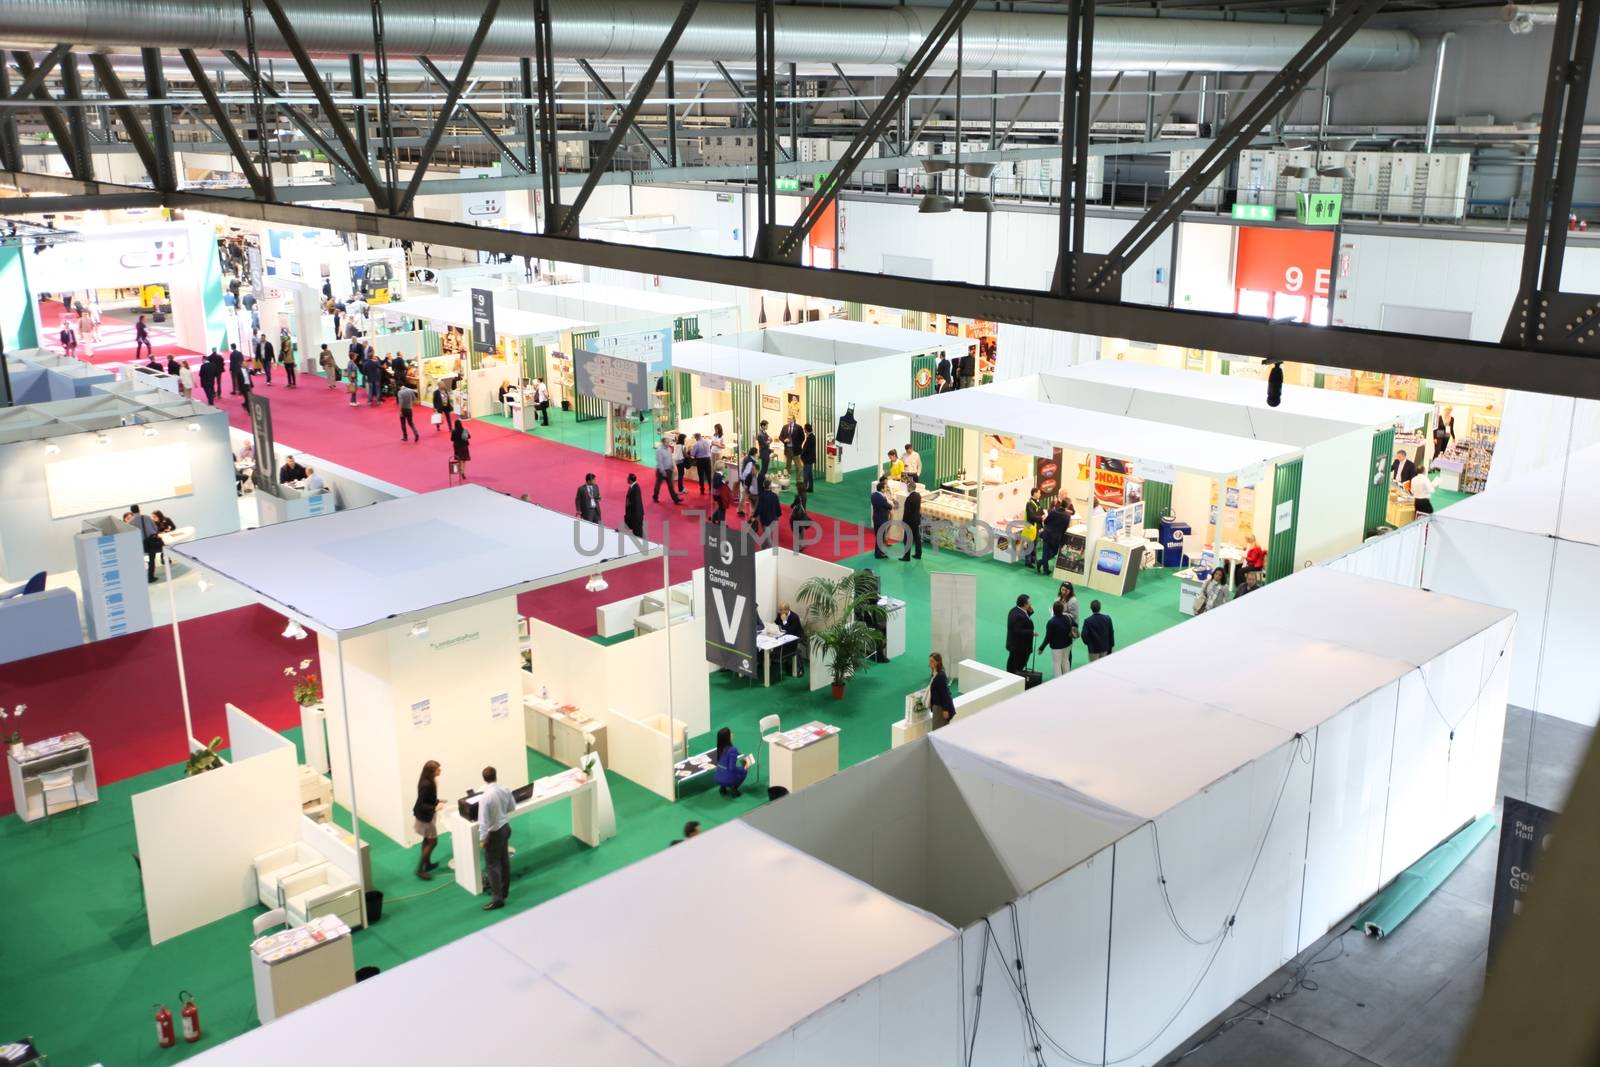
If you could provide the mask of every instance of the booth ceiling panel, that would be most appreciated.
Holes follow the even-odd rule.
[[[814,322],[770,327],[764,331],[766,348],[770,351],[837,364],[862,361],[906,353],[919,353],[937,349],[965,349],[970,342],[963,338],[949,338],[945,335],[844,319],[822,319]]]
[[[1071,381],[1084,381],[1263,409],[1268,409],[1264,382],[1182,370],[1119,360],[1097,360],[1040,377],[1047,390],[1058,382],[1070,388]],[[1431,410],[1431,405],[1294,385],[1284,385],[1282,404],[1272,411],[1340,422],[1376,430],[1393,426],[1398,422],[1407,427],[1421,426]]]
[[[660,552],[652,543],[647,552],[607,530],[601,554],[594,554],[598,528],[585,524],[579,548],[576,519],[473,484],[386,501],[361,508],[208,538],[169,549],[169,553],[250,589],[265,603],[326,634],[353,634],[496,594],[511,595],[645,559]]]
[[[953,928],[872,888],[743,823],[730,823],[604,878],[491,929],[486,936],[507,953],[520,958],[674,1064],[721,1065],[738,1058],[841,998],[955,937]],[[694,996],[672,995],[686,980],[685,966],[701,946],[721,960],[714,966],[691,966]]]
[[[1453,504],[1447,515],[1452,522],[1465,521],[1590,544],[1600,544],[1600,494],[1593,489],[1600,480],[1600,445],[1577,450],[1564,460],[1491,484],[1490,489]]]
[[[682,370],[719,375],[730,379],[758,384],[770,382],[789,374],[803,376],[833,371],[831,365],[772,353],[757,349],[736,347],[714,339],[677,342],[672,346],[671,359],[673,367]]]
[[[1037,437],[1064,447],[1129,460],[1171,464],[1175,469],[1212,477],[1228,477],[1258,463],[1269,463],[1299,455],[1299,451],[1288,445],[1176,427],[1171,425],[987,392],[983,389],[966,389],[923,398],[883,405],[883,412],[940,419],[949,424],[978,429],[988,433]]]
[[[646,289],[636,289],[592,283],[581,282],[544,286],[522,286],[523,291],[537,295],[561,298],[673,316],[701,313],[733,307],[733,303]]]
[[[495,329],[500,336],[521,337],[557,334],[565,331],[592,329],[595,323],[521,310],[511,303],[511,294],[496,290],[494,303]],[[427,297],[372,306],[373,314],[396,315],[466,328],[471,328],[470,292],[458,296],[442,297]]]

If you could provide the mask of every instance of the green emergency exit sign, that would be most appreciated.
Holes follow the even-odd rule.
[[[1300,193],[1297,196],[1297,222],[1308,225],[1336,225],[1340,222],[1342,210],[1342,194]]]
[[[800,187],[800,179],[791,177],[779,177],[775,179],[775,189],[779,192],[798,192]]]
[[[1232,207],[1232,217],[1237,220],[1261,222],[1271,222],[1276,220],[1276,206],[1269,204],[1251,204],[1235,203]]]

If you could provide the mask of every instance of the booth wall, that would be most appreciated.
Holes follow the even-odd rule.
[[[300,794],[294,745],[285,746],[133,796],[132,806],[151,944],[156,944],[258,903],[253,861],[256,855],[299,840]]]
[[[910,399],[913,390],[911,358],[905,354],[838,365],[835,369],[835,416],[840,416],[853,402],[858,423],[854,443],[841,447],[841,469],[846,473],[876,466],[889,447],[902,448],[905,441],[886,443],[880,440],[879,416],[881,403]]]
[[[348,705],[340,699],[336,649],[328,637],[318,637],[324,667],[330,758],[337,802],[348,807],[351,803],[345,729],[354,748],[355,794],[361,818],[395,841],[408,846],[416,841],[411,812],[421,766],[434,759],[450,770],[443,795],[454,798],[482,785],[477,771],[489,764],[500,770],[500,783],[511,789],[527,783],[525,727],[522,716],[515,600],[509,597],[430,617],[428,634],[412,638],[409,625],[342,641]],[[506,694],[506,716],[495,719],[491,697]]]
[[[1368,463],[1372,446],[1372,432],[1366,429],[1357,429],[1305,446],[1298,506],[1295,548],[1295,569],[1329,558],[1361,543],[1363,538],[1368,478]]]
[[[94,432],[79,433],[50,439],[61,451],[46,457],[42,440],[0,444],[0,564],[7,576],[26,576],[38,570],[65,571],[75,568],[73,537],[86,519],[113,513],[118,519],[130,503],[138,503],[146,514],[161,508],[180,526],[194,526],[197,538],[236,531],[239,523],[234,472],[226,420],[220,414],[156,423],[160,437],[145,437],[142,426],[117,426],[103,431],[110,440],[102,446]],[[193,493],[181,497],[121,501],[95,513],[53,518],[45,473],[46,464],[117,454],[121,457],[176,444],[188,447]],[[201,427],[193,434],[184,428],[192,423]]]
[[[21,246],[7,245],[0,248],[0,338],[7,353],[38,345],[38,333],[33,313],[33,293],[28,284]]]
[[[1347,552],[1326,561],[1324,565],[1342,572],[1390,582],[1412,588],[1420,588],[1422,584],[1424,554],[1427,542],[1434,528],[1432,522],[1414,522],[1391,532],[1371,538]]]
[[[1092,336],[1002,322],[998,325],[996,343],[995,382],[1006,381],[1036,374],[1063,370],[1098,357],[1099,339]]]

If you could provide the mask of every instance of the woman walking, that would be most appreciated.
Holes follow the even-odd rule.
[[[418,783],[416,799],[413,810],[415,831],[422,839],[421,851],[416,872],[418,879],[431,880],[431,871],[439,865],[430,860],[437,843],[437,813],[444,805],[438,798],[438,780],[441,768],[437,761],[429,760],[423,766]]]
[[[457,472],[464,482],[467,478],[466,467],[471,458],[469,445],[470,435],[467,430],[465,420],[457,419],[455,423],[451,435]]]

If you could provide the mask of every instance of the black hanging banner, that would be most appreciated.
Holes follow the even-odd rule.
[[[275,493],[278,485],[277,466],[274,449],[274,434],[269,400],[258,391],[252,390],[247,393],[248,408],[255,451],[254,471],[251,479],[256,488]]]
[[[1556,812],[1518,799],[1505,797],[1496,878],[1492,907],[1486,973],[1492,973],[1496,953],[1507,928],[1521,911],[1527,893],[1535,878],[1535,870],[1553,837]]]
[[[758,624],[756,612],[754,547],[747,531],[718,523],[704,523],[704,561],[707,594],[710,602],[706,614],[706,660],[715,666],[754,678],[757,653],[756,640]]]
[[[481,354],[496,352],[496,332],[493,294],[489,289],[471,289],[472,351]]]

